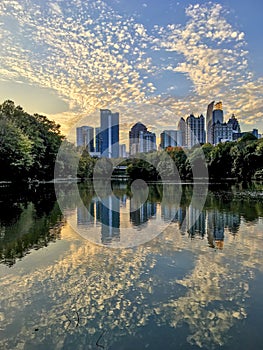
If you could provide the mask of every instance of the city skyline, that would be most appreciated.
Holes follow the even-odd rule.
[[[181,117],[177,125],[174,129],[166,129],[161,131],[158,137],[139,121],[131,127],[123,144],[119,144],[119,134],[128,131],[120,129],[119,116],[119,112],[113,113],[109,110],[100,110],[101,120],[101,127],[94,127],[83,125],[76,128],[76,145],[84,147],[88,149],[92,156],[99,156],[104,154],[105,158],[110,158],[108,148],[114,147],[118,148],[117,153],[112,157],[116,159],[118,153],[125,155],[120,157],[126,157],[126,146],[129,150],[129,156],[133,156],[139,153],[146,153],[151,151],[168,147],[185,147],[190,149],[197,144],[203,144],[208,143],[216,145],[222,142],[234,141],[241,137],[247,132],[251,133],[258,139],[262,137],[257,128],[242,132],[239,121],[234,114],[227,120],[224,115],[223,105],[222,101],[217,102],[213,101],[208,104],[207,109],[206,118],[201,114],[197,116],[191,114],[186,118]],[[109,145],[108,134],[112,135],[116,134]],[[112,116],[116,116],[114,125],[110,126]],[[104,151],[100,147],[105,144]],[[112,126],[116,129],[113,134]],[[122,152],[120,147],[124,147]],[[153,124],[150,128],[154,128]]]
[[[261,16],[263,5],[260,0],[254,0],[252,4],[245,1],[221,0],[215,2],[197,1],[177,1],[165,0],[161,2],[136,0],[131,3],[124,0],[100,0],[95,3],[77,0],[66,3],[59,0],[43,2],[34,0],[3,0],[0,5],[1,30],[0,71],[0,100],[10,99],[24,107],[28,112],[44,114],[62,125],[62,131],[67,132],[86,115],[92,121],[99,120],[98,109],[109,109],[118,110],[123,117],[123,124],[130,125],[136,119],[147,125],[156,125],[154,132],[170,128],[178,123],[179,119],[192,113],[196,115],[206,113],[206,100],[223,100],[226,107],[225,114],[230,117],[234,113],[239,120],[243,131],[258,128],[262,133],[263,125],[262,97],[263,93],[263,52],[259,43],[262,36]]]

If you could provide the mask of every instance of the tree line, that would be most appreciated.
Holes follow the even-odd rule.
[[[46,117],[38,114],[31,115],[24,111],[22,107],[16,106],[13,101],[7,100],[0,107],[0,162],[1,168],[0,181],[9,180],[14,181],[19,180],[52,180],[54,176],[54,169],[56,163],[56,175],[60,177],[76,176],[82,179],[93,177],[94,168],[96,164],[96,176],[102,177],[114,172],[114,164],[127,165],[127,173],[131,179],[141,178],[146,180],[179,179],[192,181],[196,174],[208,174],[210,180],[216,180],[230,178],[240,181],[249,181],[253,179],[263,180],[263,139],[256,139],[252,134],[248,133],[236,141],[221,143],[215,146],[208,144],[194,147],[190,150],[186,150],[181,147],[168,147],[164,150],[141,154],[130,159],[120,160],[101,159],[98,164],[96,159],[91,157],[86,149],[76,147],[65,139],[60,130],[60,126]],[[200,167],[205,167],[206,172],[200,172]]]
[[[127,170],[131,178],[143,177],[143,179],[158,180],[161,178],[167,179],[174,178],[175,171],[180,179],[192,181],[196,174],[201,176],[206,173],[210,180],[234,179],[240,181],[263,180],[263,139],[258,139],[250,133],[246,133],[243,137],[235,141],[222,143],[214,146],[209,143],[194,147],[190,150],[185,150],[181,147],[168,147],[164,150],[145,154],[138,159],[131,160]],[[200,167],[205,167],[207,171],[200,171]],[[173,162],[168,159],[171,158]]]
[[[1,165],[0,180],[20,180],[29,179],[48,180],[53,178],[55,160],[59,148],[64,137],[61,135],[60,126],[46,117],[38,114],[31,115],[25,112],[21,106],[15,106],[14,101],[6,100],[0,107],[0,163]]]

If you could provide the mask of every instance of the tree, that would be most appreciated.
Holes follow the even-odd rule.
[[[32,149],[32,142],[27,136],[23,134],[21,130],[15,126],[11,122],[4,120],[0,120],[0,155],[1,171],[0,175],[2,180],[7,179],[14,178],[18,179],[22,174],[28,174],[34,162],[34,159]]]
[[[0,107],[1,139],[0,157],[2,168],[6,169],[1,174],[2,179],[9,180],[19,179],[24,180],[29,178],[34,179],[34,178],[48,180],[53,178],[54,168],[57,153],[64,137],[60,134],[60,126],[53,121],[49,121],[47,117],[36,114],[33,116],[27,113],[19,106],[15,106],[14,101],[6,100]]]

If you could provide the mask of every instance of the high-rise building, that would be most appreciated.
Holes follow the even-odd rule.
[[[206,130],[207,136],[206,141],[209,143],[214,144],[218,143],[218,134],[216,140],[215,137],[214,132],[215,130],[219,131],[219,127],[218,123],[223,125],[224,121],[223,106],[221,101],[215,104],[215,101],[212,101],[208,106],[207,110],[206,119]],[[226,127],[222,127],[221,130],[224,135],[225,132]]]
[[[147,129],[145,125],[140,122],[138,122],[132,127],[129,133],[129,151],[130,155],[134,155],[139,152],[139,138],[140,132],[147,132]]]
[[[122,158],[126,158],[127,155],[126,150],[126,144],[120,144],[119,147],[119,157]]]
[[[170,146],[171,147],[182,146],[182,135],[181,131],[177,130],[164,130],[160,135],[160,147],[163,149]]]
[[[145,125],[139,122],[138,121],[131,129],[129,133],[129,145],[130,155],[132,156],[136,154],[137,153],[148,152],[157,149],[156,144],[156,135],[153,133],[148,131]]]
[[[100,127],[96,127],[95,130],[95,152],[100,153],[101,153],[101,140]]]
[[[198,117],[195,117],[192,113],[186,120],[186,138],[187,148],[191,148],[195,145],[201,143],[201,144],[205,143],[205,132],[204,125],[205,123],[203,114]]]
[[[213,101],[208,105],[207,109],[206,118],[206,131],[207,135],[206,140],[207,142],[213,144],[212,130],[213,120],[213,113],[214,105],[215,101]]]
[[[100,129],[101,149],[101,153],[102,157],[111,158],[119,158],[119,113],[113,113],[107,109],[100,109]]]
[[[89,126],[80,126],[82,127],[77,127],[76,132],[77,146],[80,147],[85,147],[90,152],[94,152],[94,128]]]
[[[156,134],[148,131],[144,132],[142,130],[139,134],[139,152],[142,153],[146,153],[151,151],[155,151],[157,149],[156,144]]]
[[[181,117],[178,123],[178,131],[180,136],[179,137],[181,141],[181,145],[182,147],[186,147],[186,123],[184,118],[182,117]]]
[[[212,131],[213,129],[213,144],[216,145],[221,142],[232,141],[233,139],[233,134],[232,123],[220,123],[218,120],[213,126]]]
[[[232,130],[239,133],[241,132],[241,130],[238,119],[236,118],[234,114],[233,113],[231,117],[228,122],[229,123],[233,124],[232,125]]]
[[[232,125],[232,139],[235,140],[236,140],[241,137],[241,129],[238,121],[234,114],[233,113],[231,117],[227,123]]]
[[[213,120],[212,118],[213,124],[214,124],[218,122],[221,123],[223,123],[224,118],[223,115],[223,108],[221,100],[220,102],[217,102],[214,107],[213,114]]]

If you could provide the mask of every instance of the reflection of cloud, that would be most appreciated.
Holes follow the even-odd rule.
[[[169,111],[176,116],[183,116],[192,112],[199,114],[205,111],[207,104],[214,99],[222,99],[228,115],[234,111],[243,122],[254,123],[262,118],[261,102],[262,98],[262,79],[253,79],[253,74],[249,70],[249,66],[244,33],[233,27],[228,20],[228,14],[218,3],[209,3],[205,5],[190,5],[186,10],[187,21],[185,25],[171,24],[166,27],[157,26],[148,29],[132,17],[126,18],[113,11],[106,1],[89,2],[74,0],[66,4],[59,1],[46,2],[9,0],[3,0],[0,5],[0,16],[4,25],[1,29],[1,79],[10,80],[25,79],[32,84],[54,89],[60,97],[69,103],[69,112],[55,116],[58,121],[68,126],[81,117],[102,108],[115,106],[124,111],[123,116],[132,120],[138,109],[143,117],[145,104],[151,106],[151,114],[141,121],[152,123],[158,121],[155,112],[156,105],[163,109],[163,126],[167,125]],[[177,73],[182,73],[191,81],[192,89],[188,95],[180,99],[173,96],[153,95],[158,83],[155,76],[161,77],[164,71],[174,73],[170,84],[174,84]],[[156,51],[159,57],[156,61]]]
[[[58,256],[55,249],[53,253],[55,257],[52,265],[46,266],[46,262],[33,271],[14,270],[1,279],[1,303],[0,326],[3,331],[15,325],[17,332],[12,338],[3,338],[0,342],[1,348],[16,348],[17,344],[24,349],[29,342],[35,346],[49,342],[50,347],[59,349],[65,347],[68,341],[74,344],[83,344],[92,348],[103,330],[108,331],[103,340],[105,345],[112,344],[123,335],[136,335],[138,327],[146,325],[150,317],[155,318],[157,325],[170,324],[173,328],[185,322],[189,325],[190,333],[188,341],[211,349],[215,345],[223,344],[227,339],[227,331],[240,319],[246,317],[245,301],[248,296],[249,286],[255,266],[262,269],[261,258],[262,244],[260,227],[252,230],[251,235],[247,235],[245,226],[241,227],[238,237],[229,236],[223,252],[217,254],[212,250],[208,250],[205,240],[193,240],[190,245],[187,237],[176,233],[176,223],[167,229],[162,239],[158,239],[132,250],[113,250],[99,247],[84,241],[77,241],[67,226],[62,231],[62,238],[72,242],[70,250]],[[172,257],[175,277],[177,266],[177,255],[181,250],[188,251],[189,256],[198,255],[194,263],[194,267],[179,279],[166,277],[168,296],[162,303],[155,295],[156,288],[163,288],[164,282],[162,275],[153,270],[157,265],[160,257]],[[185,287],[184,294],[175,295],[179,284]],[[34,332],[34,327],[38,327],[38,333]]]

